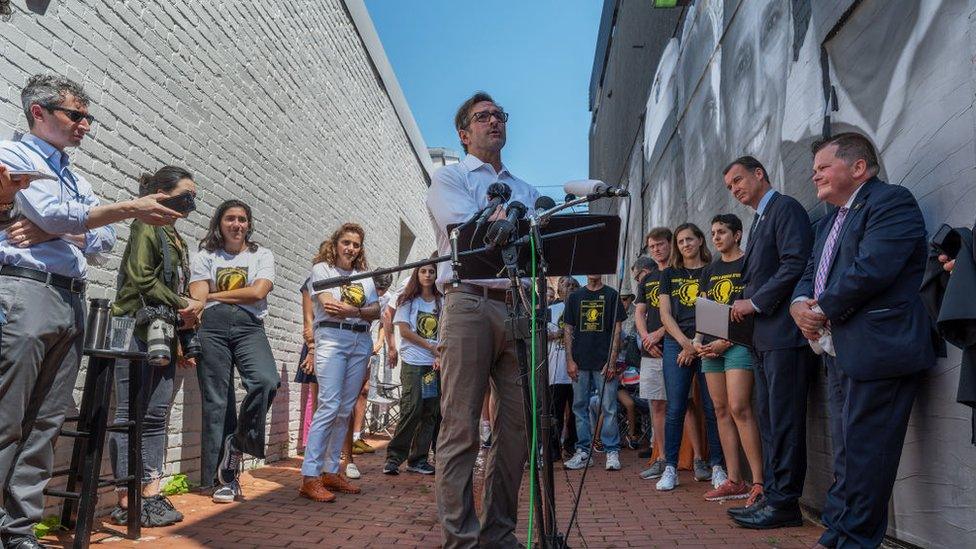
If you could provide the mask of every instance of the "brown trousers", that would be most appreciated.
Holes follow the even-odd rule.
[[[515,533],[518,511],[518,496],[527,454],[522,388],[513,338],[506,326],[507,310],[504,303],[469,294],[456,292],[446,296],[441,328],[441,424],[436,453],[437,461],[436,493],[439,516],[443,531],[445,549],[477,547],[518,547]],[[479,427],[482,405],[489,381],[492,389],[493,444],[487,455],[482,509],[480,518],[475,516],[473,493],[473,471],[480,444]]]

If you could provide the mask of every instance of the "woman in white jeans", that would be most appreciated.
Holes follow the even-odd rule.
[[[312,500],[326,502],[335,500],[334,492],[356,494],[361,490],[339,475],[341,450],[351,414],[365,377],[372,346],[369,324],[380,316],[377,293],[372,278],[365,278],[340,287],[317,291],[312,287],[315,329],[315,369],[318,382],[318,404],[309,429],[302,470],[300,494]],[[328,278],[358,274],[368,269],[364,246],[365,233],[360,225],[346,222],[321,244],[312,269],[311,284]]]

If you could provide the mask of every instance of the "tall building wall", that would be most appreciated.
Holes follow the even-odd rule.
[[[102,201],[130,199],[137,191],[136,176],[170,163],[192,170],[199,189],[199,210],[177,225],[194,250],[216,206],[227,198],[240,198],[254,208],[255,240],[275,253],[277,271],[266,327],[282,382],[269,415],[268,461],[295,453],[301,415],[301,386],[293,382],[301,343],[301,313],[298,289],[308,275],[317,246],[340,222],[355,221],[365,226],[367,255],[372,266],[393,266],[400,258],[419,259],[435,248],[423,198],[429,179],[430,160],[380,47],[360,0],[268,1],[221,0],[215,1],[84,0],[52,3],[39,12],[23,11],[23,3],[15,2],[12,22],[0,24],[0,90],[0,138],[27,129],[18,94],[32,73],[60,73],[84,84],[92,98],[91,111],[99,120],[95,131],[71,157],[77,170],[90,180]],[[169,428],[165,475],[181,472],[199,481],[200,399],[195,371],[180,369]],[[91,270],[88,297],[111,297],[129,224],[116,224],[120,238],[107,263]],[[57,448],[59,467],[70,458],[70,439],[62,439]],[[75,395],[79,402],[84,368]]]
[[[825,211],[813,192],[811,144],[828,128],[834,133],[853,129],[871,137],[881,154],[883,180],[910,188],[921,205],[930,234],[942,223],[971,227],[976,207],[974,88],[973,1],[969,0],[698,0],[688,7],[654,11],[630,0],[608,0],[616,4],[617,20],[608,51],[601,84],[599,101],[591,102],[594,123],[591,129],[591,176],[630,185],[632,212],[639,216],[624,254],[630,259],[641,250],[640,233],[655,225],[675,226],[689,220],[706,229],[713,214],[733,211],[748,223],[753,213],[735,201],[723,186],[721,170],[731,159],[744,154],[756,155],[768,168],[775,188],[799,199],[817,220]],[[971,410],[955,402],[961,353],[952,347],[925,380],[913,412],[890,507],[889,536],[927,547],[976,547],[972,525],[976,503],[976,448],[970,442]],[[832,478],[822,375],[810,398],[808,440],[810,460],[804,502],[819,509]],[[674,20],[661,53],[647,63],[633,45],[663,38],[655,23]],[[644,16],[644,24],[636,27],[626,13]],[[607,203],[593,209],[623,209],[627,206]],[[644,98],[639,106],[632,100],[635,94]]]

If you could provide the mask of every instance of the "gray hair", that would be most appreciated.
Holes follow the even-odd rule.
[[[35,103],[42,106],[60,106],[68,95],[74,96],[80,103],[87,106],[90,102],[90,98],[81,85],[66,77],[50,74],[38,74],[29,78],[28,82],[21,92],[22,105],[29,127],[33,127],[33,117],[30,110]]]

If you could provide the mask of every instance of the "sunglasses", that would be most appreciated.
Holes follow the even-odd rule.
[[[81,111],[55,106],[46,105],[44,108],[52,112],[57,111],[64,112],[73,123],[78,123],[85,119],[91,126],[96,120],[93,115],[85,113]]]

